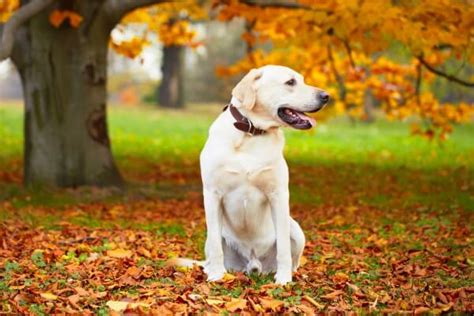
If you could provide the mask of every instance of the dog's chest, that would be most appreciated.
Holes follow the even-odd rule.
[[[240,172],[232,170],[227,170],[228,176],[230,179],[235,180],[235,184],[231,182],[233,188],[240,186],[249,185],[254,187],[259,190],[263,192],[267,192],[273,190],[274,182],[275,177],[271,166],[263,167],[258,170],[248,170]]]
[[[252,186],[264,191],[270,190],[275,181],[276,174],[275,159],[270,159],[264,155],[256,155],[242,152],[227,158],[220,167],[218,172],[221,179],[220,183],[225,185],[228,191],[233,190],[240,186]]]
[[[211,133],[207,143],[201,155],[201,171],[205,185],[213,187],[223,195],[243,187],[251,187],[265,193],[274,188],[277,179],[281,178],[282,169],[281,166],[285,164],[282,152],[284,143],[284,138],[280,131],[266,135],[258,136],[251,136],[240,134],[233,134],[230,138],[223,138],[225,130],[220,133],[214,131]]]

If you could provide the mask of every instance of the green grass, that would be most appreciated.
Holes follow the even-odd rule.
[[[414,168],[447,167],[469,165],[474,166],[471,158],[474,151],[472,140],[474,133],[474,125],[457,126],[449,140],[443,143],[430,142],[420,137],[410,136],[408,123],[380,121],[373,124],[353,123],[343,117],[328,122],[320,123],[314,131],[306,132],[286,130],[287,142],[286,153],[289,160],[298,163],[313,165],[317,162],[326,164],[343,163],[358,163],[397,167],[406,166]],[[154,160],[167,159],[196,159],[199,152],[207,136],[207,129],[220,109],[212,110],[205,106],[198,114],[195,108],[185,113],[165,111],[157,111],[153,108],[135,109],[113,108],[110,112],[110,124],[114,150],[118,157],[129,156],[149,158]]]
[[[287,143],[286,152],[288,161],[307,165],[345,163],[367,164],[380,166],[395,167],[405,166],[416,169],[461,166],[473,167],[474,163],[471,158],[474,153],[472,138],[474,134],[474,124],[456,126],[455,130],[448,141],[442,143],[430,142],[420,137],[411,136],[408,123],[380,121],[373,124],[353,123],[343,117],[328,122],[320,123],[314,131],[306,132],[286,130]],[[117,158],[130,156],[146,158],[154,161],[161,160],[196,160],[207,136],[208,127],[221,109],[202,106],[201,110],[197,106],[185,112],[159,111],[153,108],[110,108],[110,126],[114,152]]]
[[[447,211],[454,206],[468,210],[474,209],[472,182],[474,171],[474,124],[456,125],[453,134],[444,142],[431,142],[419,137],[410,135],[409,123],[380,120],[372,124],[354,123],[342,116],[325,122],[320,122],[314,130],[307,132],[286,129],[286,156],[290,166],[292,200],[305,204],[320,205],[330,203],[370,205],[390,209],[396,205],[404,207],[418,205],[443,207]],[[160,166],[166,171],[193,175],[180,182],[174,179],[150,179],[154,184],[140,194],[170,198],[185,198],[188,191],[200,191],[198,164],[199,153],[206,139],[209,126],[221,110],[220,106],[199,106],[195,105],[184,111],[161,110],[151,107],[131,107],[109,106],[109,127],[114,155],[120,168],[131,183],[136,183]],[[0,170],[6,171],[21,169],[23,108],[17,103],[0,104]],[[47,190],[25,189],[17,184],[0,183],[0,199],[9,199],[15,206],[36,205],[58,206],[77,202],[94,200],[94,192],[73,196]]]
[[[474,124],[456,126],[454,132],[447,141],[440,143],[427,141],[420,137],[411,136],[409,132],[409,124],[401,122],[389,122],[382,120],[372,124],[358,122],[353,123],[345,118],[341,117],[330,121],[319,123],[315,130],[308,132],[286,130],[287,143],[286,152],[288,160],[307,165],[345,163],[358,163],[390,167],[429,168],[466,166],[473,169],[474,163],[471,158],[474,152],[472,138],[474,134]],[[151,107],[141,107],[131,108],[112,106],[109,109],[109,125],[114,153],[119,161],[127,157],[136,157],[152,161],[169,160],[192,161],[196,160],[207,136],[208,127],[220,110],[219,106],[192,106],[187,112],[159,110]],[[20,157],[22,152],[22,126],[23,112],[21,106],[15,103],[0,104],[0,145],[2,149],[0,156],[3,160],[14,157]]]

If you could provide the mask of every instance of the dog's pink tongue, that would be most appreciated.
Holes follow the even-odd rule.
[[[306,120],[310,122],[311,126],[315,126],[316,124],[316,120],[313,118],[304,114],[304,113],[299,112],[295,112],[298,116],[301,119]]]

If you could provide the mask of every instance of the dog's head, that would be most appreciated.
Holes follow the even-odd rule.
[[[252,69],[237,85],[232,91],[233,99],[232,103],[258,127],[264,129],[276,126],[290,126],[297,129],[310,129],[315,123],[314,119],[307,116],[304,112],[316,112],[323,108],[329,101],[329,94],[321,89],[305,84],[304,79],[301,75],[288,67],[272,65],[268,65],[257,69]]]

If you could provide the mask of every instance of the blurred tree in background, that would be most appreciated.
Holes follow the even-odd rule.
[[[122,21],[122,25],[138,24],[145,25],[146,29],[141,37],[135,37],[130,40],[117,44],[113,43],[112,46],[117,52],[134,59],[148,42],[147,39],[149,33],[157,34],[163,46],[162,61],[161,65],[162,79],[157,94],[157,103],[163,107],[176,108],[180,108],[184,107],[184,82],[183,78],[184,56],[186,46],[195,47],[201,43],[194,41],[196,33],[190,27],[191,23],[202,20],[206,18],[205,6],[195,1],[178,1],[138,10],[130,14]]]
[[[223,78],[216,74],[216,67],[223,65],[230,65],[235,63],[245,55],[246,47],[240,36],[244,28],[242,21],[236,20],[228,23],[221,23],[217,21],[210,21],[202,25],[202,31],[205,35],[202,46],[193,53],[191,55],[185,74],[185,93],[187,102],[196,103],[212,103],[219,102],[221,106],[229,101],[230,97],[230,92],[240,78],[239,76]]]

